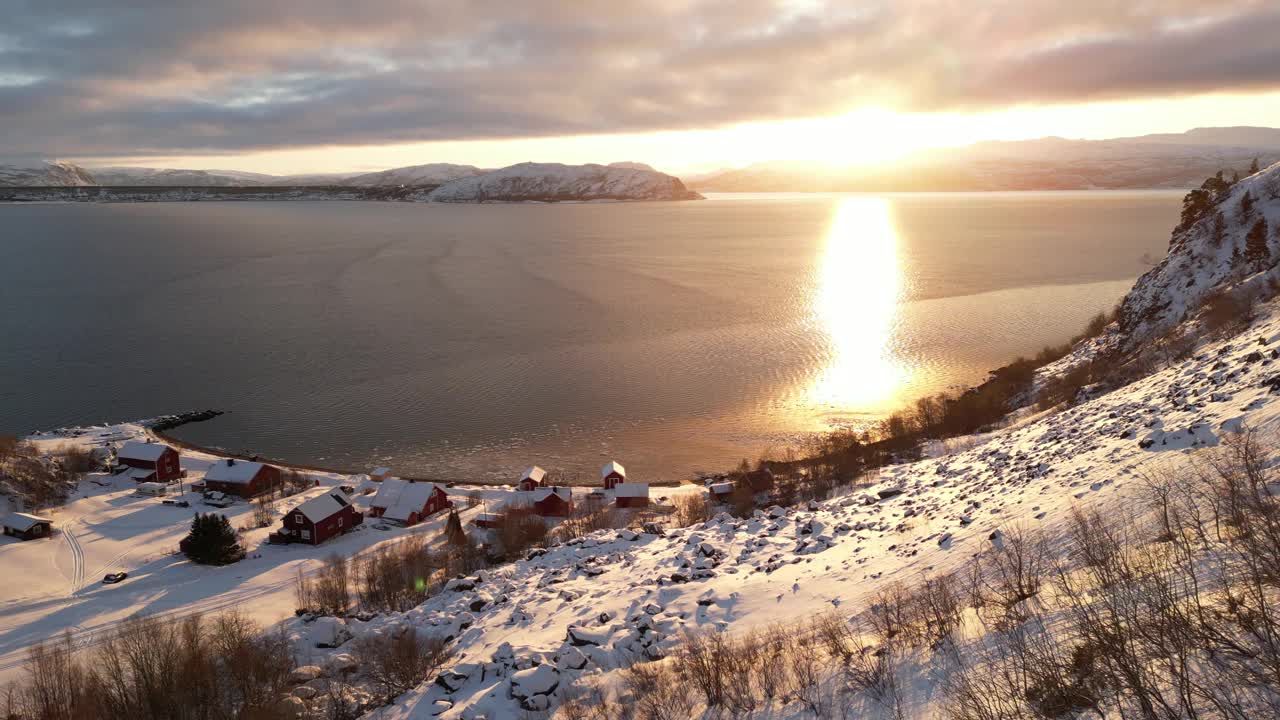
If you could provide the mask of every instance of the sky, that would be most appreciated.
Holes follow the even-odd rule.
[[[160,0],[4,0],[0,39],[0,157],[58,157],[95,166],[125,164],[296,173],[369,170],[431,162],[458,162],[493,167],[529,160],[577,163],[631,160],[685,172],[785,158],[855,164],[883,162],[916,150],[996,139],[1120,137],[1206,126],[1280,124],[1280,7],[1274,0],[1072,0],[842,0],[597,0],[507,2],[411,0],[222,0],[211,2]]]

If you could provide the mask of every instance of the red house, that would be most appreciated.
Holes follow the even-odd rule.
[[[522,477],[517,486],[519,491],[528,492],[544,486],[543,482],[546,474],[545,470],[536,465],[529,468],[523,473]]]
[[[363,514],[354,508],[343,492],[334,489],[307,501],[292,509],[282,520],[283,527],[269,537],[271,542],[296,542],[317,545],[363,523]]]
[[[529,491],[527,499],[537,514],[544,517],[566,517],[571,513],[573,508],[572,493],[571,489],[567,487],[542,487]]]
[[[370,505],[370,516],[384,518],[408,525],[413,525],[433,514],[453,506],[443,488],[433,483],[392,478],[388,478],[381,483]]]
[[[128,467],[125,474],[139,482],[168,482],[179,478],[183,474],[179,465],[179,455],[176,450],[164,444],[129,441],[117,451],[117,462]]]
[[[618,483],[614,488],[616,508],[640,508],[649,506],[649,486],[645,483]]]
[[[626,482],[626,472],[624,467],[616,461],[611,461],[602,467],[601,474],[603,483],[605,490],[612,490],[619,484]]]
[[[211,464],[204,477],[205,490],[209,492],[216,491],[247,498],[254,497],[279,486],[281,482],[281,474],[278,468],[262,463],[227,458]]]

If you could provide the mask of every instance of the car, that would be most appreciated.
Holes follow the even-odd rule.
[[[168,505],[180,507],[189,507],[190,503],[186,500],[172,499],[165,499],[161,501],[163,505]]]
[[[103,579],[103,584],[115,584],[121,582],[128,577],[126,572],[118,572],[107,574]]]

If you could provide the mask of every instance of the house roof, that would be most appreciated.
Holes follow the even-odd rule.
[[[531,479],[538,482],[541,482],[545,476],[546,471],[540,467],[535,465],[527,469],[522,475],[522,479]]]
[[[144,480],[149,477],[152,477],[156,475],[156,470],[145,468],[131,468],[123,473],[124,476],[137,480]]]
[[[261,463],[227,458],[229,459],[220,460],[210,466],[203,479],[210,481],[239,484],[249,484],[260,470],[265,466]]]
[[[733,482],[722,482],[720,483],[715,483],[710,485],[709,488],[714,494],[722,494],[731,493],[735,486]]]
[[[636,498],[642,497],[647,498],[649,495],[649,487],[647,483],[620,483],[614,487],[614,492],[616,497]]]
[[[535,489],[526,493],[534,502],[540,502],[546,499],[553,494],[557,495],[562,499],[566,501],[571,501],[572,497],[572,492],[570,488],[566,487],[544,487]]]
[[[387,467],[379,467],[372,470],[369,474],[372,476],[386,476],[391,473],[391,469]]]
[[[616,461],[611,461],[602,467],[601,474],[602,478],[615,473],[623,477],[627,475],[624,467]]]
[[[117,452],[117,458],[153,462],[157,461],[165,451],[171,449],[167,445],[160,443],[150,443],[135,441],[127,441]]]
[[[295,509],[313,523],[318,523],[347,507],[351,504],[340,490],[334,489],[300,504]]]
[[[53,523],[52,519],[42,517],[20,512],[12,512],[8,516],[3,524],[8,527],[21,532],[28,531],[37,524],[42,523]]]
[[[438,486],[429,482],[411,482],[396,478],[389,478],[380,485],[377,493],[371,503],[371,507],[384,509],[383,517],[393,520],[407,521],[411,513],[416,512],[421,513]]]

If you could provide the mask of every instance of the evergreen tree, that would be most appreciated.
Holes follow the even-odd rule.
[[[1250,175],[1258,173],[1260,169],[1259,164],[1259,160],[1256,156],[1252,161],[1249,170]]]
[[[225,565],[235,562],[243,558],[245,553],[234,530],[225,515],[195,513],[190,532],[180,543],[180,549],[189,559],[198,564]]]
[[[1231,184],[1233,185],[1239,182],[1240,178],[1238,171],[1233,170],[1233,176],[1232,174]]]
[[[1214,216],[1211,231],[1211,239],[1215,247],[1220,247],[1225,237],[1225,219],[1222,211],[1217,211]]]
[[[1247,220],[1252,215],[1253,205],[1254,201],[1250,192],[1247,190],[1241,198],[1240,205],[1241,218]]]
[[[468,541],[466,534],[462,526],[458,513],[451,509],[446,522],[445,531],[446,542],[452,546],[463,546],[467,545]]]
[[[1270,251],[1268,243],[1268,228],[1265,218],[1259,218],[1246,235],[1245,250],[1245,258],[1254,265],[1255,269],[1260,270],[1267,265],[1270,259]]]

